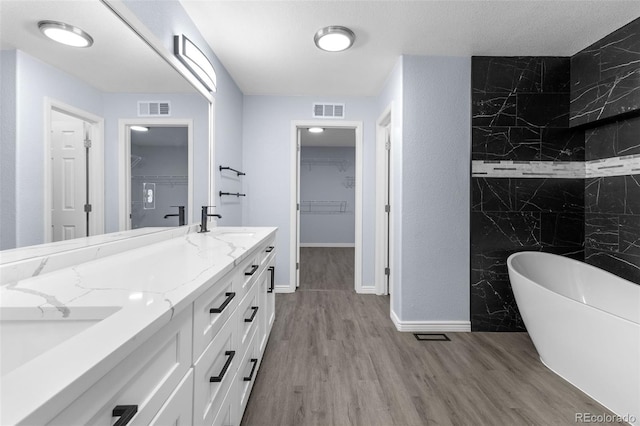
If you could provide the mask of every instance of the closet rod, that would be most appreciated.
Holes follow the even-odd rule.
[[[221,197],[226,195],[227,196],[245,197],[247,195],[243,193],[236,193],[224,192],[220,191],[219,194],[220,198]]]
[[[238,176],[246,175],[246,173],[240,171],[232,168],[230,167],[219,166],[219,169],[220,171],[225,170],[229,170],[234,172],[237,173],[237,177]]]

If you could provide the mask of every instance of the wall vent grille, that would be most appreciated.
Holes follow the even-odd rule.
[[[313,118],[344,118],[345,104],[335,104],[317,103],[313,103]]]
[[[161,116],[166,117],[171,115],[171,105],[169,101],[138,101],[138,117],[156,117]]]

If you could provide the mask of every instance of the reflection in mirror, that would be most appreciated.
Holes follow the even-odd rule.
[[[124,143],[119,127],[121,121],[143,118],[150,124],[163,119],[188,119],[193,121],[193,161],[188,172],[193,174],[193,194],[189,201],[185,221],[192,223],[193,205],[206,205],[208,196],[208,101],[99,0],[73,1],[39,1],[1,0],[0,5],[0,48],[2,96],[2,149],[0,157],[2,210],[0,217],[0,249],[9,249],[76,237],[124,230],[119,217],[121,206],[128,201],[118,182],[123,179],[119,146]],[[59,44],[45,37],[37,27],[42,20],[60,21],[81,28],[94,39],[93,46],[76,48]],[[154,103],[170,105],[170,109],[156,112],[141,108]],[[175,226],[179,222],[167,220],[165,226]]]

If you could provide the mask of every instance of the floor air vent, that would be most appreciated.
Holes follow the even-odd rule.
[[[422,341],[450,341],[450,340],[446,334],[440,333],[414,333],[414,337],[415,336],[417,340]]]
[[[345,104],[335,104],[313,103],[313,118],[344,118],[344,114]]]
[[[138,117],[157,117],[162,116],[166,117],[171,115],[171,109],[170,102],[166,101],[138,101]]]

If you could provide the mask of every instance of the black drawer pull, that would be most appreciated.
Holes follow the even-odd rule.
[[[222,313],[224,310],[229,304],[236,294],[235,292],[228,292],[226,293],[225,294],[226,298],[224,302],[217,308],[212,308],[210,309],[210,313]]]
[[[247,319],[246,317],[244,320],[244,322],[252,322],[254,319],[258,311],[259,307],[255,306],[254,306],[250,308],[254,311],[253,312],[250,318]]]
[[[245,276],[250,276],[254,274],[257,270],[259,267],[259,265],[252,265],[251,270],[249,272],[245,272]]]
[[[235,351],[226,351],[224,355],[228,357],[221,371],[218,376],[212,376],[210,377],[210,381],[211,383],[216,382],[221,382],[223,379],[235,355]]]
[[[254,364],[253,365],[249,376],[243,377],[243,381],[251,381],[257,365],[258,360],[257,358],[253,358],[249,361]]]
[[[138,405],[117,405],[112,411],[112,417],[119,417],[119,419],[115,422],[113,426],[124,426],[128,424],[130,420],[134,417],[138,410]]]
[[[273,246],[268,246],[265,251],[265,252],[269,253],[272,252],[275,247]]]
[[[268,288],[267,293],[272,293],[274,290],[275,272],[275,268],[274,266],[270,266],[268,269],[270,272],[270,278],[271,280],[269,290]]]

